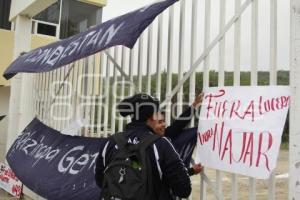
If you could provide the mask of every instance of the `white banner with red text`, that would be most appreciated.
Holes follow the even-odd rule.
[[[6,164],[0,163],[0,187],[15,197],[21,198],[22,189],[22,185],[21,181],[17,178],[11,169]]]
[[[283,131],[290,102],[290,90],[288,86],[240,86],[238,87],[220,87],[208,88],[205,93],[201,108],[199,125],[197,133],[197,148],[196,161],[201,163],[205,166],[225,171],[262,179],[267,179],[276,166]]]

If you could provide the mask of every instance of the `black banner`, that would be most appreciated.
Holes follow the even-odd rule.
[[[103,149],[107,140],[106,138],[92,138],[64,135],[57,131],[47,126],[35,118],[25,129],[21,135],[15,141],[8,152],[6,158],[11,168],[19,179],[29,188],[41,196],[49,200],[95,200],[99,198],[100,190],[97,186],[95,180],[95,162],[99,154],[99,150]],[[196,143],[196,129],[188,129],[173,141],[175,146],[185,162],[189,164],[194,147]]]
[[[0,116],[0,121],[4,119],[6,116],[7,115],[4,115]]]
[[[115,18],[92,28],[87,31],[68,38],[31,51],[17,58],[6,70],[3,76],[7,79],[11,78],[16,74],[20,72],[37,73],[51,71],[80,59],[96,53],[100,51],[116,45],[123,45],[132,48],[140,35],[155,18],[159,14],[178,0],[164,0],[142,8],[137,10]]]

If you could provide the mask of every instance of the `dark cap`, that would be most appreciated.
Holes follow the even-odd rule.
[[[145,121],[155,113],[158,112],[159,108],[159,100],[156,98],[147,94],[143,93],[140,93],[127,98],[126,98],[119,103],[117,107],[119,111],[121,116],[125,117],[130,115],[133,121]]]

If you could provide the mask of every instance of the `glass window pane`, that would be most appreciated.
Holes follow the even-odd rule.
[[[61,33],[60,37],[62,38],[66,38],[78,33],[82,32],[95,25],[101,23],[102,10],[103,9],[99,7],[94,5],[72,0],[63,0],[62,5],[62,12],[61,29]]]
[[[9,14],[10,10],[11,0],[0,0],[0,14],[1,12],[0,19],[0,28],[10,30],[11,28],[11,23],[9,21]]]
[[[34,17],[32,18],[38,20],[52,23],[59,24],[59,13],[60,5],[60,1],[58,1],[52,5],[45,10],[38,14]]]

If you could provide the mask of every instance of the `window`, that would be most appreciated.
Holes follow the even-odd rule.
[[[11,28],[11,23],[9,21],[9,17],[11,2],[11,0],[0,0],[0,14],[1,12],[0,19],[0,28],[10,30]]]
[[[62,38],[66,38],[78,33],[82,32],[95,25],[101,23],[102,19],[102,8],[101,8],[97,6],[72,0],[63,0],[62,3],[62,14],[61,18],[60,37]]]
[[[59,25],[60,5],[60,1],[57,1],[57,2],[53,4],[45,10],[33,17],[32,24],[32,33],[35,34],[49,35],[50,36],[59,37],[58,32]]]
[[[45,10],[33,17],[34,20],[48,22],[52,23],[59,24],[59,15],[60,5],[60,1],[57,1],[57,2],[53,4]]]
[[[60,0],[55,3],[48,8],[37,15],[33,19],[32,33],[36,34],[40,34],[54,36],[61,38],[61,39],[66,38],[86,30],[90,27],[95,25],[101,23],[102,19],[102,8],[91,4],[85,3],[80,2],[75,0]]]

